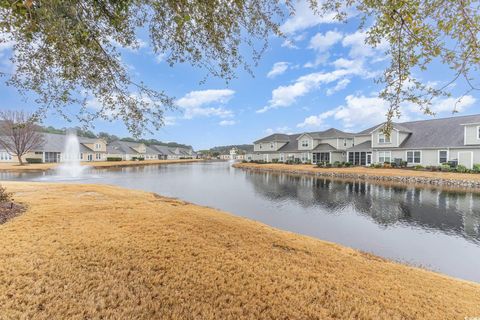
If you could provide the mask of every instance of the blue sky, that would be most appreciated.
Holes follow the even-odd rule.
[[[271,37],[269,48],[254,71],[254,77],[241,70],[236,73],[238,77],[227,85],[223,80],[210,77],[201,85],[207,71],[184,65],[168,66],[163,57],[154,55],[146,42],[139,50],[122,50],[123,60],[130,68],[135,78],[142,80],[154,89],[163,90],[177,99],[178,111],[168,113],[165,128],[145,136],[165,141],[173,141],[193,145],[196,150],[221,145],[250,143],[261,137],[274,132],[291,133],[295,132],[323,130],[331,127],[354,132],[384,121],[387,104],[376,96],[382,88],[374,83],[374,79],[388,63],[385,54],[386,45],[381,45],[374,49],[364,44],[365,33],[358,30],[358,19],[352,17],[347,24],[336,23],[328,16],[321,18],[313,15],[302,1],[297,6],[297,15],[284,21],[282,28],[288,39]],[[460,82],[451,88],[452,97],[435,99],[432,109],[437,112],[437,117],[450,116],[455,104],[460,114],[479,113],[476,93],[463,96],[466,86]],[[36,106],[33,101],[22,101],[14,88],[5,87],[5,78],[0,78],[0,109],[16,109],[35,110]],[[418,78],[438,86],[449,81],[451,77],[450,71],[436,62],[426,73],[417,74]],[[121,122],[95,121],[93,131],[106,131],[122,137],[130,135]],[[428,118],[414,106],[404,105],[401,121]],[[0,68],[5,71],[12,67],[8,60],[10,49],[8,44],[0,44]],[[43,124],[63,127],[75,125],[54,114],[50,114]],[[94,109],[97,103],[92,99],[89,105]]]

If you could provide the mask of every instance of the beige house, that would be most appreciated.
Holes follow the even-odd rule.
[[[30,158],[33,159],[41,159],[41,161],[47,163],[63,161],[63,154],[67,135],[46,133],[42,133],[43,137],[43,141],[41,145],[28,153],[21,158],[25,161]],[[102,139],[78,137],[80,144],[80,153],[79,158],[83,161],[104,161],[106,157],[106,141]],[[0,150],[0,162],[18,162],[16,156],[8,154],[5,150]]]

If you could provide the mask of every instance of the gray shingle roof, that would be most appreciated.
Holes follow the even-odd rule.
[[[112,154],[140,154],[131,147],[136,147],[140,144],[138,143],[130,142],[117,140],[112,142],[107,145],[107,153]]]
[[[323,144],[320,144],[313,149],[313,151],[336,151],[337,149],[332,146],[331,145],[326,143],[321,143]]]
[[[371,141],[366,141],[364,142],[347,149],[347,151],[370,151],[372,150],[371,145]]]
[[[410,135],[400,146],[400,148],[411,148],[462,147],[464,146],[464,128],[463,124],[480,122],[480,115],[473,115],[469,116],[464,116],[436,119],[419,121],[415,121],[402,123],[402,125],[411,131]]]
[[[50,152],[63,152],[65,148],[66,140],[67,136],[62,134],[42,133],[43,139],[42,145],[35,149],[39,151]],[[87,152],[92,152],[94,151],[84,146],[82,143],[94,143],[101,139],[81,137],[77,137],[80,143],[80,152],[84,153]]]
[[[297,138],[301,135],[299,134],[294,134],[292,135],[286,135],[288,138],[288,140],[287,144],[282,147],[277,151],[281,152],[298,152],[298,143]]]
[[[413,148],[417,149],[424,148],[437,148],[460,147],[464,147],[464,128],[463,124],[474,123],[480,123],[480,115],[475,115],[459,116],[453,117],[432,119],[398,123],[394,123],[394,127],[401,131],[409,133],[409,135],[403,143],[398,147],[403,148]],[[362,131],[357,134],[360,135],[370,134],[374,130],[383,124],[380,124]]]
[[[307,132],[306,134],[310,135],[311,137],[315,139],[336,138],[351,138],[355,135],[352,133],[345,132],[334,128],[331,128],[324,131],[316,132]]]
[[[290,140],[290,135],[278,133],[274,133],[276,134],[273,134],[258,140],[253,143],[257,143],[266,142],[278,141],[285,142]]]

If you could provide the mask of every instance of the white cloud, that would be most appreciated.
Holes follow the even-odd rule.
[[[200,116],[210,117],[211,116],[216,116],[222,118],[228,118],[233,117],[233,111],[220,107],[214,107],[210,104],[225,104],[234,96],[235,91],[228,89],[208,89],[210,90],[192,91],[176,101],[176,105],[184,110],[184,117],[187,119],[191,119]]]
[[[452,97],[441,99],[433,99],[432,104],[431,110],[437,113],[448,112],[452,113],[455,109],[458,112],[462,112],[472,106],[477,100],[471,95],[467,95],[460,98],[456,98]]]
[[[345,104],[317,115],[310,116],[296,126],[301,127],[321,127],[326,119],[331,118],[341,122],[345,129],[353,129],[356,131],[361,131],[359,129],[374,125],[385,121],[386,113],[388,109],[388,103],[383,99],[376,97],[369,97],[362,95],[350,95],[345,98]]]
[[[366,31],[359,31],[345,36],[342,42],[342,46],[350,48],[349,56],[353,58],[361,58],[372,57],[382,53],[382,58],[384,58],[383,54],[386,50],[388,48],[388,44],[385,42],[380,43],[375,48],[365,42],[368,35]]]
[[[263,113],[269,110],[281,107],[287,107],[295,103],[297,99],[318,88],[323,84],[331,83],[352,75],[365,75],[363,68],[356,66],[349,69],[340,69],[325,73],[321,72],[311,73],[298,78],[293,84],[285,86],[280,86],[272,91],[272,98],[269,100],[268,105],[258,110],[257,113]]]
[[[222,126],[231,126],[236,124],[237,123],[233,120],[223,120],[219,122],[219,125]]]
[[[328,97],[329,96],[333,94],[346,88],[350,82],[350,80],[348,79],[343,79],[339,81],[338,81],[335,87],[331,88],[328,89],[326,93]]]
[[[272,69],[268,72],[267,77],[269,78],[273,78],[284,73],[288,68],[289,67],[289,63],[287,62],[278,62],[273,65]]]
[[[165,59],[166,55],[167,57],[166,53],[161,53],[155,56],[155,62],[159,64],[160,63],[162,63]]]
[[[292,131],[288,126],[285,126],[281,127],[273,128],[269,128],[265,130],[264,129],[264,133],[267,135],[270,135],[274,133],[278,133],[291,134],[292,132]]]
[[[176,117],[172,116],[165,116],[164,119],[164,125],[167,126],[172,126],[176,125]]]
[[[304,0],[299,0],[295,6],[295,14],[291,18],[287,19],[283,25],[281,25],[280,30],[287,34],[291,34],[316,26],[320,24],[327,24],[336,23],[335,17],[336,15],[334,12],[326,14],[322,16],[316,15],[309,5],[309,2]],[[322,1],[318,1],[318,5],[322,5]]]
[[[324,34],[320,33],[318,33],[312,37],[310,41],[309,48],[313,49],[319,52],[325,52],[329,50],[330,48],[341,40],[343,36],[342,33],[335,31],[329,31]]]

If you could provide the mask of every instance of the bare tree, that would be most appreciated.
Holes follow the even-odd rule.
[[[35,118],[29,113],[22,111],[12,111],[0,111],[0,147],[6,150],[7,153],[18,158],[20,165],[24,165],[22,158],[27,153],[40,146],[43,142],[43,137],[39,130],[39,126]]]

